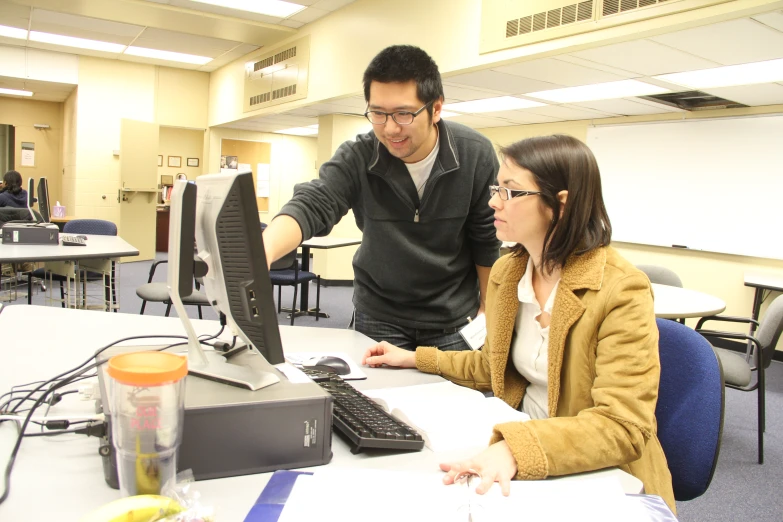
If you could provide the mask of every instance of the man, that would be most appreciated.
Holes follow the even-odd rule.
[[[457,330],[483,310],[490,268],[498,256],[500,242],[496,240],[488,187],[495,179],[500,164],[490,142],[472,129],[440,119],[444,91],[437,65],[423,50],[410,46],[391,46],[375,56],[362,77],[368,117],[374,130],[340,146],[332,159],[321,166],[319,179],[295,186],[295,194],[263,232],[268,264],[283,256],[310,237],[328,234],[350,208],[363,235],[362,244],[353,259],[356,330],[378,341],[385,341],[413,351],[418,346],[435,346],[448,351],[469,349]]]

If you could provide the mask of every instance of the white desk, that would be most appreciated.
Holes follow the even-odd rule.
[[[118,314],[105,314],[88,311],[34,306],[11,306],[0,309],[0,330],[5,332],[0,351],[0,390],[7,391],[13,385],[51,377],[86,360],[96,349],[122,337],[145,334],[184,334],[178,318]],[[119,492],[108,487],[104,481],[101,460],[98,454],[98,440],[80,435],[28,438],[23,441],[12,475],[10,496],[0,507],[0,520],[11,522],[26,520],[74,520],[103,504],[119,497]],[[261,474],[197,482],[196,486],[206,503],[216,506],[219,522],[242,522],[272,473]],[[343,439],[336,435],[332,438],[333,464],[345,467],[364,467],[427,471],[437,470],[438,462],[469,456],[469,454],[436,454],[426,448],[420,452],[397,454],[370,452],[353,455]],[[344,351],[356,357],[374,342],[365,336],[351,330],[280,326],[284,347],[288,351],[314,351],[313,340],[318,339],[318,348]],[[368,377],[367,381],[354,381],[357,388],[364,389],[435,382],[442,378],[416,371],[363,368]],[[81,402],[71,393],[50,411],[50,415],[93,414],[93,401]],[[0,425],[0,466],[5,467],[15,437],[15,429],[10,422]],[[638,493],[643,489],[639,480],[617,469],[592,473],[613,476],[620,480],[626,492]],[[220,325],[215,321],[193,320],[196,334],[217,333]],[[71,337],[59,333],[67,326],[81,325],[82,333]],[[580,480],[576,475],[555,480]],[[151,339],[143,342],[158,344],[166,341]]]
[[[654,295],[654,309],[656,317],[671,319],[711,316],[723,312],[727,306],[724,301],[714,296],[693,290],[652,283]]]
[[[79,291],[82,286],[80,277],[79,266],[113,275],[109,278],[111,288],[107,290],[106,301],[110,302],[109,311],[116,306],[114,298],[118,293],[115,287],[116,283],[113,271],[113,262],[122,257],[139,256],[139,251],[120,237],[89,234],[83,234],[87,237],[85,246],[65,246],[61,243],[40,245],[32,244],[5,244],[0,241],[0,263],[47,262],[51,265],[46,267],[53,272],[67,277],[75,279],[76,294],[73,299],[74,308],[82,301]],[[68,302],[70,307],[71,298],[69,294]],[[28,294],[28,305],[31,298]]]

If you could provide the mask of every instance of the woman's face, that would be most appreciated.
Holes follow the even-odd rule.
[[[528,251],[540,253],[543,249],[543,242],[547,231],[553,217],[552,210],[542,202],[539,195],[522,195],[506,200],[501,199],[500,192],[491,197],[489,204],[494,211],[495,224],[497,236],[500,240],[521,243]],[[511,161],[506,161],[501,164],[498,176],[498,185],[512,190],[540,191],[531,172],[515,164]]]

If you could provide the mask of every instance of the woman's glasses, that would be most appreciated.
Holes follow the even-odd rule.
[[[543,193],[539,191],[516,190],[503,187],[496,185],[489,185],[490,196],[493,197],[497,194],[500,196],[500,199],[506,201],[521,196],[540,195]]]

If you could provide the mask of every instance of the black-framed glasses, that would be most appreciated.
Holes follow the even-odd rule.
[[[427,103],[415,112],[405,111],[397,111],[390,113],[374,110],[369,110],[364,113],[365,117],[374,125],[381,125],[386,123],[389,116],[391,116],[394,122],[400,125],[409,125],[413,123],[414,118],[434,102],[434,100]]]
[[[493,197],[497,194],[500,196],[500,199],[506,201],[517,197],[535,195],[540,195],[543,193],[539,191],[516,190],[496,185],[490,185],[489,188],[490,196]]]

